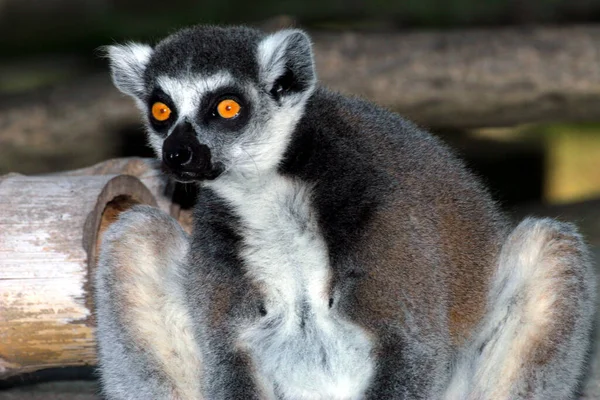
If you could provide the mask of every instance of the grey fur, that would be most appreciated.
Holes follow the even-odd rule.
[[[99,364],[104,395],[109,399],[190,399],[199,397],[198,385],[200,356],[191,345],[185,347],[185,357],[181,356],[180,344],[186,344],[186,330],[192,330],[187,321],[178,314],[171,313],[169,308],[185,309],[181,291],[182,283],[179,271],[188,248],[188,238],[177,222],[157,209],[147,206],[134,206],[131,210],[121,214],[119,220],[110,226],[103,236],[102,246],[95,278],[95,295]],[[173,358],[173,364],[181,363],[182,367],[188,370],[196,382],[191,387],[184,374],[179,374],[172,369],[178,365],[165,366],[164,354]],[[146,328],[137,323],[141,314],[153,319],[141,323],[150,325]],[[174,332],[178,338],[172,344],[167,340]],[[150,299],[140,295],[140,289],[149,293]],[[148,306],[155,317],[147,311]],[[161,342],[153,341],[158,338]],[[162,348],[158,349],[157,342]]]
[[[446,394],[447,399],[528,398],[539,399],[572,399],[584,372],[581,367],[585,364],[588,353],[595,303],[595,278],[586,247],[574,226],[547,219],[538,220],[529,218],[523,221],[509,236],[500,255],[499,264],[489,296],[487,314],[473,339],[462,351],[455,366],[451,384]],[[490,385],[489,381],[496,382],[495,386]]]
[[[149,140],[160,158],[168,145],[200,152],[202,163],[172,165],[168,169],[177,179],[198,181],[200,190],[190,242],[169,217],[149,208],[135,208],[110,228],[103,243],[97,277],[98,342],[103,388],[110,398],[304,399],[567,398],[574,396],[585,366],[595,295],[595,281],[583,241],[572,226],[549,220],[526,220],[513,230],[474,175],[443,144],[397,115],[358,99],[345,97],[317,87],[309,38],[302,31],[288,30],[269,35],[246,28],[192,27],[168,37],[147,54],[149,47],[108,47],[115,86],[135,98],[146,117]],[[238,116],[230,120],[218,119],[214,102],[233,97],[243,105]],[[154,101],[168,102],[174,116],[166,123],[153,122],[148,110]],[[148,334],[150,325],[156,326],[156,335]]]

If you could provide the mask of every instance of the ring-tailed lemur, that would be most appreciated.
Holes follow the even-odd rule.
[[[550,220],[527,219],[512,230],[480,183],[442,143],[397,115],[362,100],[336,94],[317,86],[310,40],[301,30],[286,30],[267,35],[249,28],[191,27],[171,35],[154,47],[136,44],[108,46],[115,86],[134,98],[145,116],[151,145],[175,179],[198,182],[200,189],[193,232],[189,239],[173,219],[154,209],[140,206],[123,214],[104,236],[96,278],[96,298],[100,371],[105,395],[111,399],[560,399],[572,398],[581,379],[586,359],[595,293],[594,278],[583,241],[573,226]]]

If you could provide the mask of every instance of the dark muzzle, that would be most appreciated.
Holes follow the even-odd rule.
[[[162,155],[164,167],[178,180],[183,181],[190,181],[216,178],[220,173],[222,169],[214,167],[211,161],[211,152],[208,146],[200,143],[192,126],[189,122],[185,122],[178,125],[163,143],[163,153]]]

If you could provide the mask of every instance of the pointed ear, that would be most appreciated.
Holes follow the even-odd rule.
[[[280,31],[265,37],[258,46],[258,59],[261,84],[277,99],[299,95],[303,98],[312,93],[316,83],[316,79],[311,42],[308,36],[302,31],[294,29]]]
[[[106,46],[104,49],[110,62],[111,73],[114,85],[123,93],[140,99],[145,94],[145,87],[143,77],[144,72],[153,50],[150,46],[144,44],[131,43],[123,45],[116,45]]]

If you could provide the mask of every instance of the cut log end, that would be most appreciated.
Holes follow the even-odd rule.
[[[60,366],[95,365],[95,350],[92,287],[97,255],[103,232],[117,219],[119,214],[135,204],[158,205],[153,192],[136,177],[128,175],[55,176],[35,177],[13,175],[0,179],[0,250],[8,255],[0,260],[0,313],[2,320],[0,327],[0,379],[45,368]]]
[[[85,224],[83,234],[83,245],[88,255],[88,278],[86,284],[86,304],[89,310],[93,310],[93,290],[94,284],[93,280],[103,234],[110,225],[118,219],[119,214],[129,209],[136,204],[144,204],[156,207],[157,203],[155,198],[148,188],[141,183],[137,178],[127,175],[118,175],[109,181],[98,196],[98,199],[94,208]],[[95,315],[91,312],[88,321],[91,326],[95,326]]]

